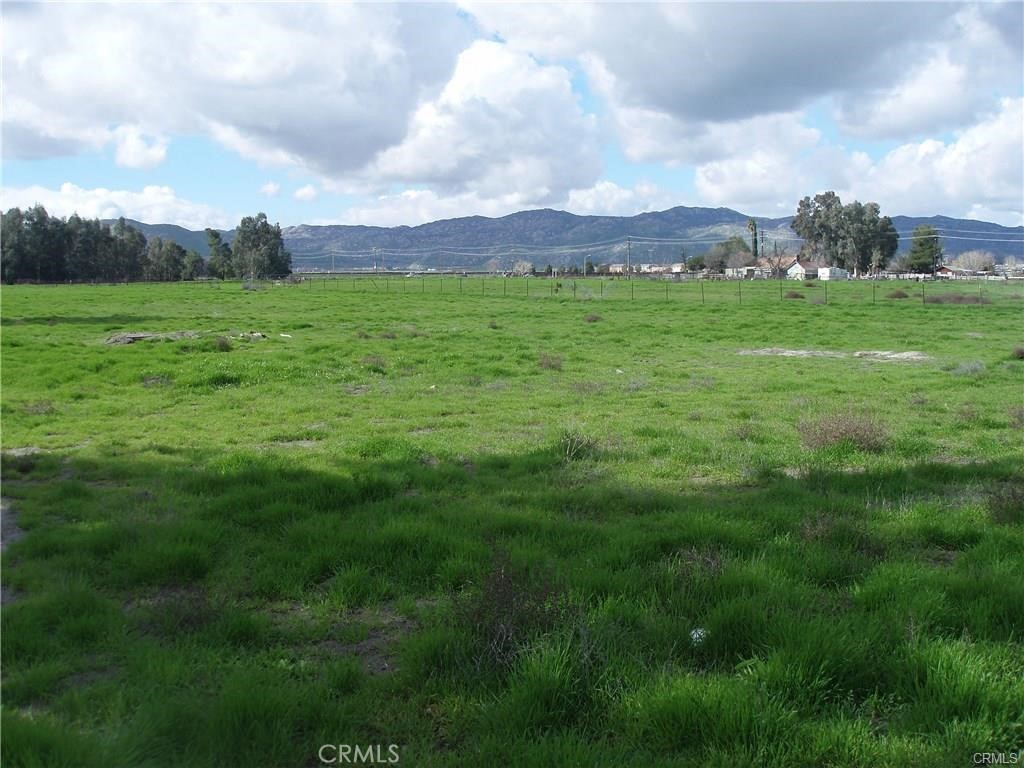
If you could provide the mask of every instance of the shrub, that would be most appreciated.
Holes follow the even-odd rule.
[[[565,601],[563,595],[546,576],[531,580],[524,570],[513,565],[507,552],[498,549],[494,554],[491,566],[483,581],[479,594],[465,603],[459,613],[479,642],[476,657],[477,666],[494,665],[507,671],[512,667],[523,649],[538,636],[554,629],[565,613]]]
[[[925,303],[938,304],[954,304],[958,305],[971,304],[990,304],[992,300],[987,297],[981,296],[975,294],[953,293],[931,295],[925,297]]]
[[[554,370],[558,371],[562,370],[563,361],[561,357],[547,354],[548,353],[541,353],[538,362],[540,368],[546,370]]]
[[[593,454],[596,448],[597,441],[577,429],[564,429],[559,438],[559,450],[565,461],[573,461],[585,458]]]
[[[367,355],[362,360],[363,365],[367,366],[373,372],[382,374],[386,372],[386,361],[381,355]]]
[[[1020,406],[1014,406],[1010,408],[1008,413],[1011,426],[1017,429],[1024,429],[1024,407]]]
[[[986,366],[983,361],[969,361],[961,363],[950,371],[955,375],[973,375],[978,374],[984,371]]]
[[[1002,524],[1019,524],[1024,522],[1024,484],[1013,482],[1006,482],[995,486],[989,495],[988,504],[989,511],[993,521]]]
[[[784,296],[787,299],[803,299],[805,295],[797,291],[790,290],[785,293]]]
[[[815,282],[813,281],[805,281],[803,286],[811,288],[817,287]]]
[[[879,452],[884,448],[887,438],[886,430],[871,417],[850,412],[838,412],[817,417],[802,419],[798,426],[803,445],[812,450],[830,447],[846,443],[862,451]]]
[[[591,313],[585,316],[584,320],[588,323],[594,323],[602,320],[602,317],[596,314]]]
[[[894,299],[905,299],[909,298],[909,294],[905,291],[901,289],[897,289],[887,294],[887,298]]]
[[[217,336],[214,340],[214,347],[217,352],[229,352],[232,348],[231,340],[224,336]]]

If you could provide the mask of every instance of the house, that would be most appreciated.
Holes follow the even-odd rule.
[[[672,274],[682,274],[688,271],[687,267],[685,263],[672,263],[670,266],[670,270]]]
[[[610,264],[608,268],[608,273],[613,275],[618,274],[625,274],[626,269],[625,264],[618,263],[620,264]]]
[[[786,269],[786,275],[788,279],[800,280],[804,280],[817,278],[820,267],[820,265],[814,262],[799,259],[795,259]]]
[[[934,273],[936,278],[953,279],[962,279],[968,277],[971,273],[966,270],[951,267],[944,265],[937,268]]]
[[[850,273],[845,269],[832,266],[834,267],[821,267],[818,271],[818,279],[823,281],[832,280],[846,280],[850,279]]]

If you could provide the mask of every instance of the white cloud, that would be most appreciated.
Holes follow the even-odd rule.
[[[293,197],[297,200],[307,202],[316,199],[318,194],[316,188],[312,185],[305,185],[296,190],[293,194]]]
[[[860,198],[876,200],[887,210],[908,215],[932,215],[939,211],[954,216],[981,218],[1012,226],[1024,224],[1021,208],[1024,200],[1024,98],[1002,99],[999,111],[960,133],[955,139],[947,143],[933,139],[900,145],[874,163],[864,154],[852,155],[848,164],[854,168],[844,176],[846,194]]]
[[[280,186],[277,182],[269,181],[260,187],[260,193],[268,197],[276,196],[280,190]]]
[[[4,151],[8,156],[23,157],[92,149],[118,139],[109,126],[146,125],[155,135],[206,134],[243,155],[270,163],[292,163],[326,176],[342,176],[366,166],[377,152],[402,140],[409,117],[422,99],[435,95],[448,79],[457,56],[469,39],[469,25],[449,7],[420,5],[180,4],[172,9],[163,4],[7,5],[4,9],[5,73]],[[117,145],[118,160],[144,166],[155,162],[163,145],[129,135]]]
[[[603,180],[588,188],[572,190],[569,194],[566,209],[580,215],[597,215],[630,216],[647,211],[663,210],[684,203],[665,190],[648,182],[641,182],[632,187],[623,187],[611,181]]]
[[[947,24],[947,34],[940,40],[923,47],[917,60],[909,62],[906,70],[896,71],[894,79],[875,88],[841,95],[836,117],[844,131],[850,135],[869,138],[906,137],[938,132],[972,123],[993,105],[992,92],[999,87],[1010,93],[1019,93],[1024,87],[1024,76],[1019,51],[1013,51],[1003,38],[1004,31],[995,26],[1005,20],[990,17],[989,9],[969,6],[960,10]]]
[[[167,148],[167,139],[161,136],[148,136],[136,125],[121,125],[114,132],[114,139],[116,143],[115,161],[117,165],[130,168],[147,169],[155,167],[165,160]]]
[[[452,77],[437,99],[422,104],[413,116],[406,140],[380,154],[371,173],[375,177],[399,181],[436,184],[445,195],[470,193],[483,199],[502,199],[511,192],[539,206],[562,198],[570,188],[595,182],[601,171],[596,119],[584,113],[572,90],[570,73],[562,66],[542,65],[529,56],[494,42],[478,41],[461,54]]]
[[[226,229],[238,223],[223,212],[213,207],[183,199],[177,196],[172,188],[165,186],[146,186],[141,191],[113,190],[103,188],[85,189],[70,183],[65,183],[58,189],[35,186],[16,188],[6,187],[0,190],[0,205],[4,209],[15,207],[28,208],[37,203],[43,205],[51,215],[66,217],[76,213],[85,218],[115,219],[122,216],[147,223],[168,223],[195,230],[211,227]]]

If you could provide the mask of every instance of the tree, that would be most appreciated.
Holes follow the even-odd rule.
[[[800,251],[805,255],[828,264],[835,264],[837,260],[842,229],[842,203],[838,196],[831,191],[816,195],[813,199],[806,197],[799,202],[796,215],[791,223],[791,228],[805,241]]]
[[[844,206],[838,196],[830,191],[800,201],[791,227],[804,241],[801,253],[827,265],[840,267],[855,273],[881,268],[893,257],[898,246],[898,236],[890,218],[881,216],[879,204],[871,202],[863,204],[856,200]]]
[[[193,280],[204,275],[206,270],[206,266],[204,261],[200,255],[194,250],[188,250],[185,256],[184,263],[181,276],[183,280]]]
[[[291,273],[291,256],[284,246],[281,230],[278,224],[270,226],[265,213],[260,212],[256,217],[244,217],[237,228],[234,242],[231,249],[233,268],[236,274],[256,278],[284,276]]]
[[[978,249],[962,252],[954,259],[949,262],[959,268],[971,271],[989,271],[993,269],[996,260],[993,253]]]
[[[686,263],[689,271],[700,271],[706,268],[706,260],[704,254],[692,256]]]
[[[206,267],[207,271],[210,276],[222,279],[235,276],[230,246],[222,241],[221,233],[208,227],[205,231],[209,248],[209,254]]]
[[[751,234],[751,249],[754,263],[756,263],[758,258],[758,245],[757,241],[758,233],[758,228],[755,219],[749,217],[747,227]]]
[[[186,250],[172,240],[164,240],[158,237],[149,242],[146,252],[146,257],[144,271],[144,279],[155,281],[176,281],[181,279],[185,262]]]
[[[732,267],[746,266],[751,263],[752,255],[750,247],[743,238],[737,235],[714,245],[704,255],[705,263],[708,269],[714,272],[722,272],[727,266]]]
[[[943,251],[938,233],[931,225],[919,225],[912,233],[912,246],[907,258],[907,265],[910,271],[918,273],[933,273],[941,262]]]

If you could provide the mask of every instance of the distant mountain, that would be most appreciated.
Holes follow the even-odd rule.
[[[205,230],[193,231],[173,224],[147,224],[131,219],[125,219],[126,223],[143,233],[147,240],[158,237],[165,240],[170,240],[177,243],[187,250],[194,250],[205,258],[210,254]],[[219,230],[225,242],[232,242],[234,235],[234,231]],[[102,220],[104,224],[113,225],[117,220]]]
[[[584,216],[548,209],[524,211],[497,218],[475,216],[437,221],[413,227],[381,227],[338,225],[301,225],[283,228],[284,239],[296,270],[378,267],[388,269],[435,268],[510,268],[517,259],[531,262],[536,266],[581,264],[588,259],[596,264],[626,261],[627,257],[634,263],[671,263],[704,252],[717,242],[735,235],[748,238],[747,215],[728,208],[679,207],[664,211],[644,213],[632,217]],[[900,252],[910,247],[909,235],[918,224],[931,224],[943,234],[943,246],[948,257],[976,248],[991,251],[1000,262],[1010,255],[1024,259],[1024,227],[1004,227],[993,223],[937,216],[928,218],[895,216],[892,221],[901,234]],[[162,236],[206,255],[205,234],[169,225],[148,225],[131,222],[148,236]],[[774,219],[754,217],[764,234],[766,245],[795,248],[800,244],[789,227],[792,217]],[[670,238],[684,241],[670,244],[652,242],[644,238]],[[224,232],[225,240],[230,240],[234,232]]]

